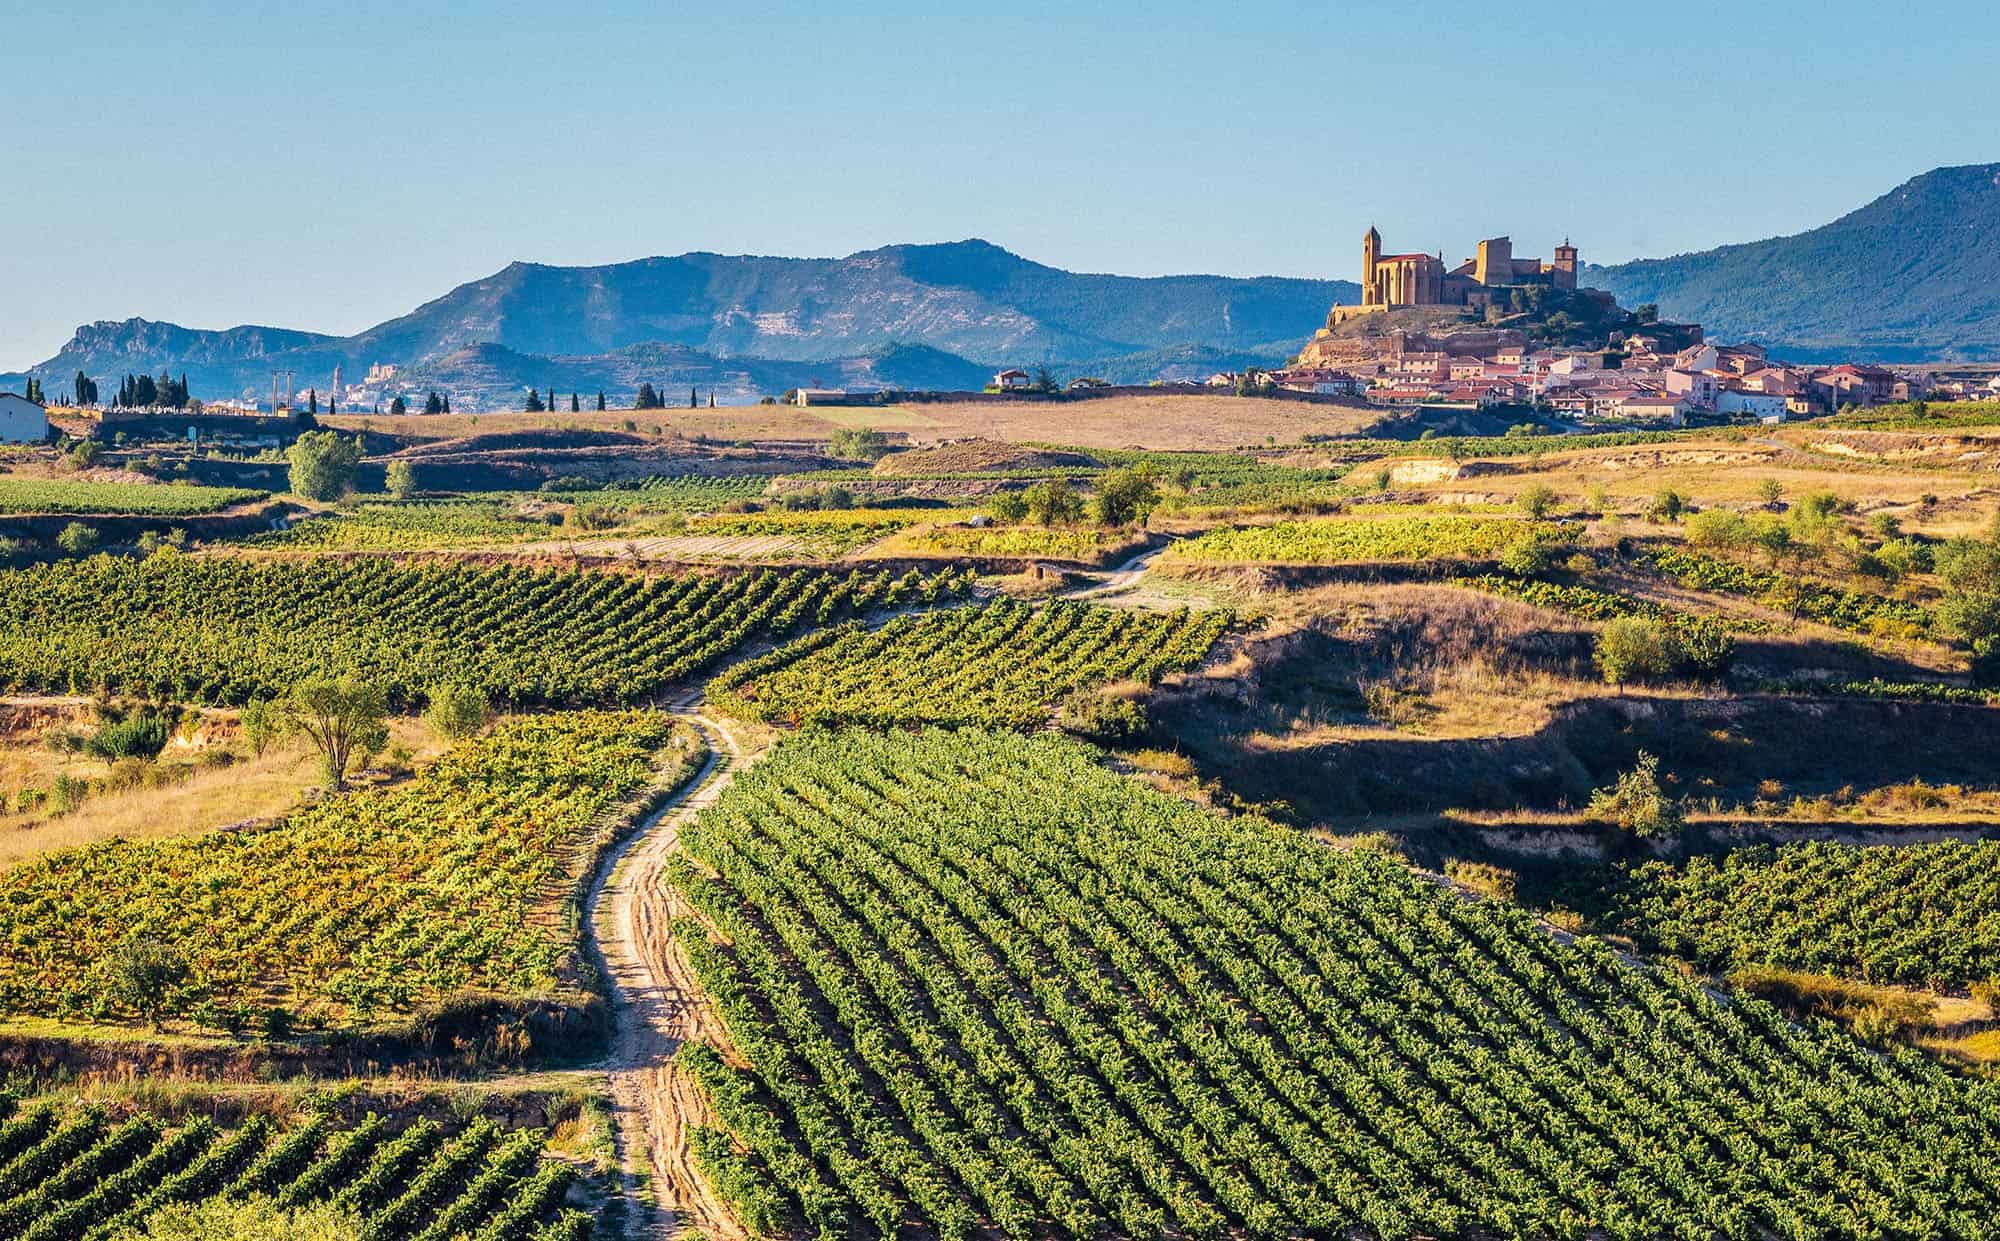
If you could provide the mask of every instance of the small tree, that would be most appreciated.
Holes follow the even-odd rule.
[[[430,390],[427,395],[423,411],[427,415],[441,415],[444,411],[444,402],[438,393],[434,390]]]
[[[1775,478],[1765,478],[1758,483],[1757,494],[1765,507],[1774,511],[1779,508],[1784,490],[1782,482]]]
[[[173,946],[149,937],[135,936],[123,944],[111,961],[110,989],[114,1000],[139,1014],[156,1030],[160,1028],[162,1016],[179,1000],[181,991],[191,978],[191,970],[184,956]]]
[[[73,556],[87,556],[99,547],[100,537],[95,529],[80,522],[71,521],[57,535],[57,544],[62,551]]]
[[[1144,521],[1160,500],[1159,487],[1151,467],[1141,465],[1110,470],[1100,479],[1094,502],[1094,517],[1101,525],[1121,526]]]
[[[301,435],[287,451],[291,491],[302,497],[323,502],[336,500],[350,489],[361,454],[358,440],[345,438],[331,431],[310,431]]]
[[[239,727],[254,757],[262,757],[285,733],[287,724],[279,704],[272,700],[254,699],[245,704],[238,713]]]
[[[388,411],[390,416],[402,416],[407,414],[408,406],[404,397],[400,394],[392,398]]]
[[[343,788],[350,759],[357,751],[366,754],[378,751],[387,741],[387,697],[381,688],[350,678],[317,678],[297,683],[284,701],[283,711],[290,729],[307,738],[320,754],[327,784],[334,788]]]
[[[844,459],[874,461],[888,454],[888,443],[886,435],[882,432],[867,428],[842,428],[833,433],[829,445],[831,455]]]
[[[1626,831],[1643,838],[1654,838],[1672,835],[1680,831],[1684,821],[1678,800],[1667,793],[1658,777],[1656,757],[1640,750],[1633,769],[1619,776],[1614,784],[1593,792],[1588,812],[1593,818],[1612,823]]]
[[[387,490],[398,499],[407,499],[417,491],[414,465],[405,459],[389,462],[385,474],[385,485]]]
[[[1610,621],[1599,634],[1594,654],[1594,661],[1605,681],[1621,689],[1630,681],[1662,677],[1670,673],[1674,663],[1670,637],[1658,623],[1641,617],[1623,617]]]
[[[1022,495],[1028,518],[1041,525],[1051,526],[1074,523],[1082,518],[1084,510],[1084,499],[1074,491],[1066,477],[1057,476],[1032,485]]]
[[[473,736],[488,723],[490,712],[486,696],[474,686],[454,682],[432,685],[427,691],[427,705],[423,715],[424,722],[445,741],[458,741]]]
[[[1018,524],[1024,521],[1028,514],[1028,504],[1022,492],[1007,491],[996,494],[989,503],[989,509],[995,520],[1003,524]]]
[[[1537,484],[1524,489],[1517,497],[1517,504],[1521,511],[1531,518],[1539,520],[1546,517],[1553,508],[1558,498],[1555,492],[1545,485]]]
[[[531,413],[545,412],[546,408],[537,389],[530,387],[527,392],[524,404],[524,412]]]

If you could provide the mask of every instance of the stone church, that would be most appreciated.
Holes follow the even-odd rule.
[[[1359,306],[1335,306],[1329,326],[1357,316],[1406,307],[1447,306],[1481,310],[1492,301],[1495,289],[1536,284],[1573,292],[1577,287],[1578,249],[1566,242],[1555,249],[1553,262],[1513,257],[1511,239],[1505,236],[1479,241],[1475,256],[1448,270],[1440,254],[1382,254],[1382,236],[1371,226],[1363,241],[1362,301]]]

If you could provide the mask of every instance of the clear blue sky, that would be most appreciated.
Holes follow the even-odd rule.
[[[10,94],[0,113],[0,371],[42,360],[82,321],[135,315],[212,328],[248,322],[352,332],[518,259],[575,265],[694,250],[832,256],[891,242],[984,237],[1041,261],[1082,270],[1355,276],[1359,233],[1378,222],[1390,246],[1462,256],[1479,236],[1510,231],[1521,254],[1540,254],[1566,233],[1596,262],[1690,250],[1815,226],[1934,166],[2000,160],[1994,101],[2000,10],[1988,0],[1947,0],[1890,10],[1877,3],[1493,4],[1485,1],[965,3],[583,2],[107,3],[12,0],[4,22]]]

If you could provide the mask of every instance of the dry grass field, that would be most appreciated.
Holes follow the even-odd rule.
[[[87,709],[66,708],[41,714],[42,725],[10,733],[0,745],[0,793],[6,797],[5,813],[0,813],[0,867],[50,850],[80,846],[116,837],[132,840],[160,839],[277,817],[298,806],[302,793],[322,782],[318,761],[295,744],[278,744],[257,757],[235,734],[229,713],[215,712],[200,747],[169,746],[157,762],[120,769],[82,753],[59,753],[48,746],[47,735],[54,728],[87,726]],[[443,749],[436,737],[415,719],[392,720],[390,748],[406,750],[413,765],[426,763]],[[77,808],[60,812],[49,803],[22,809],[22,792],[48,788],[61,775],[93,786]],[[134,779],[120,788],[122,774]]]
[[[630,421],[640,433],[726,441],[826,439],[841,428],[865,428],[902,433],[918,444],[976,436],[1012,442],[1057,442],[1095,448],[1218,449],[1298,442],[1303,436],[1355,434],[1380,421],[1380,411],[1301,401],[1194,393],[1183,395],[1136,395],[1072,401],[999,400],[869,407],[747,406],[636,411],[453,414],[433,416],[349,414],[321,417],[322,424],[345,431],[365,430],[420,442],[533,429],[624,430]]]
[[[1253,398],[1197,393],[1182,395],[1137,395],[1062,402],[1006,401],[933,404],[894,408],[912,410],[932,424],[928,429],[883,423],[905,431],[918,443],[975,436],[1013,442],[1050,442],[1087,448],[1222,449],[1297,442],[1307,435],[1358,434],[1381,419],[1381,411],[1275,398]]]

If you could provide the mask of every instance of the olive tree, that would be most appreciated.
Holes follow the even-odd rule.
[[[346,774],[352,755],[378,752],[388,739],[386,694],[380,687],[349,678],[316,678],[296,684],[281,706],[290,729],[305,737],[320,754],[327,783],[332,788],[344,787]]]

